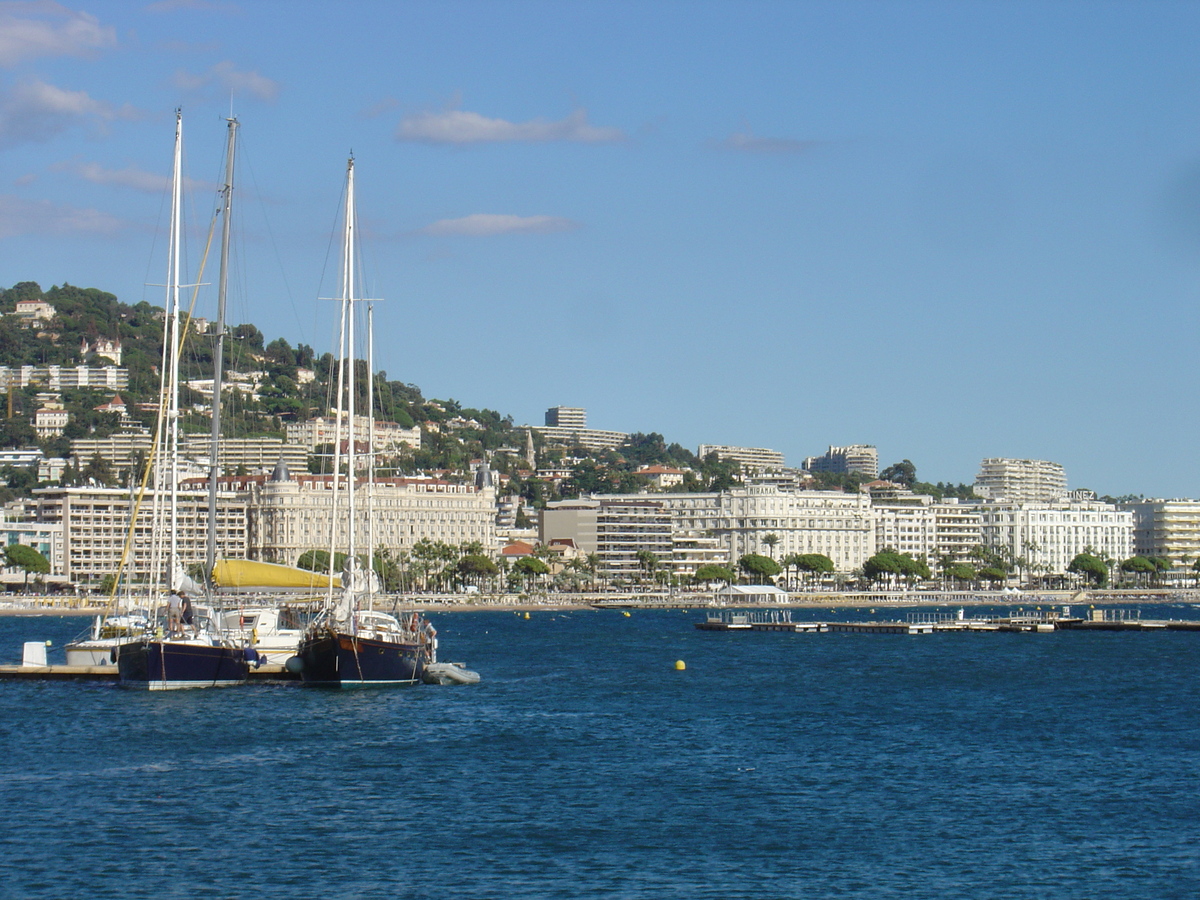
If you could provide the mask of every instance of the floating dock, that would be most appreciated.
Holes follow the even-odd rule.
[[[694,623],[698,630],[759,632],[904,634],[911,635],[956,632],[1051,633],[1058,631],[1125,631],[1129,632],[1200,631],[1200,621],[1184,620],[1143,620],[1138,611],[1090,609],[1087,617],[1072,617],[1069,606],[1060,610],[1024,611],[997,616],[967,618],[962,609],[955,613],[914,613],[905,621],[822,622],[798,622],[792,620],[792,611],[780,609],[749,611],[720,610],[709,613],[704,622]]]
[[[91,681],[116,683],[118,679],[118,667],[111,665],[102,666],[32,665],[2,665],[0,669],[0,680],[49,681]],[[287,671],[285,667],[280,665],[264,665],[250,670],[248,679],[250,683],[288,682],[297,680],[297,676]]]

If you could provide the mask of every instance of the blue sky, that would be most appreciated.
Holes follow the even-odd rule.
[[[1196,313],[1200,281],[1200,3],[631,2],[161,2],[151,3],[0,3],[0,284],[67,282],[161,304],[165,205],[175,106],[183,107],[194,263],[212,207],[230,104],[242,123],[232,320],[255,322],[267,335],[328,350],[336,254],[331,254],[347,154],[354,151],[370,294],[377,298],[377,365],[426,393],[538,423],[550,405],[586,406],[593,428],[657,432],[694,450],[700,442],[775,447],[794,465],[834,444],[875,443],[883,464],[911,458],[925,480],[972,481],[983,456],[1047,458],[1064,464],[1071,485],[1113,494],[1200,497]]]

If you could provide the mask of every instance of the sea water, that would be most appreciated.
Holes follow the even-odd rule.
[[[0,897],[102,897],[677,898],[1158,898],[1200,896],[1200,633],[1112,633],[877,635],[700,632],[701,611],[536,611],[436,615],[445,660],[461,660],[482,674],[482,684],[334,692],[281,685],[149,694],[101,684],[0,682]],[[53,639],[55,651],[87,623],[84,619],[0,618],[0,662],[17,663],[24,640]],[[865,611],[796,613],[796,619],[881,618]],[[1200,611],[1148,607],[1143,615],[1200,618]]]

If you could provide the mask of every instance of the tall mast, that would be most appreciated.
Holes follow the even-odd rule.
[[[355,491],[356,469],[355,389],[356,385],[355,344],[355,236],[356,215],[354,187],[354,160],[352,156],[348,161],[346,212],[343,266],[343,301],[346,307],[347,335],[345,363],[348,367],[346,410],[348,442],[347,457],[348,478],[347,483],[347,499],[349,520],[347,553],[352,561],[355,557],[357,548],[356,539],[356,514]]]
[[[367,475],[367,579],[369,608],[373,608],[375,588],[374,565],[376,548],[375,541],[375,525],[374,506],[376,471],[374,402],[374,351],[373,328],[373,303],[367,302],[367,340],[368,344],[367,361],[367,433],[366,440],[368,456]]]
[[[226,333],[225,321],[233,193],[233,185],[236,132],[240,122],[235,118],[228,118],[228,127],[225,181],[222,193],[222,231],[214,360],[214,370],[212,404],[211,459],[208,500],[208,523],[205,574],[206,580],[210,578],[216,559],[217,514],[216,513],[219,470],[219,442],[220,438],[223,378],[223,356]]]
[[[174,153],[168,284],[170,333],[167,430],[169,461],[170,494],[168,580],[174,579],[178,563],[178,539],[179,423],[178,392],[180,336],[180,259],[182,243],[182,119],[181,110],[177,109]]]

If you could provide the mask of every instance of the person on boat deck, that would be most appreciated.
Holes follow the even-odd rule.
[[[167,608],[168,614],[168,631],[172,633],[182,630],[182,622],[183,600],[178,591],[172,590],[168,596]]]
[[[195,631],[194,624],[194,617],[192,605],[189,596],[181,590],[179,593],[181,604],[181,620],[184,625],[190,627]]]

